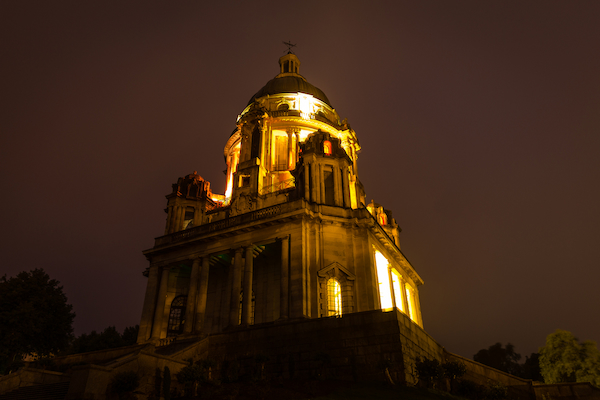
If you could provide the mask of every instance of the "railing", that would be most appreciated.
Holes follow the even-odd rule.
[[[155,247],[169,244],[185,240],[208,233],[210,233],[244,223],[250,222],[278,215],[281,211],[281,205],[276,205],[271,207],[266,208],[235,216],[211,223],[206,224],[160,237],[155,239]]]
[[[270,114],[273,117],[289,116],[293,116],[300,117],[301,115],[300,111],[296,110],[280,110],[276,111],[271,111]]]
[[[170,337],[159,339],[159,342],[157,346],[158,347],[166,346],[172,343],[176,340],[176,337],[172,336],[173,337]]]
[[[259,194],[263,195],[273,193],[290,188],[296,187],[295,186],[295,178],[290,178],[290,179],[283,181],[277,183],[269,186],[263,187]]]

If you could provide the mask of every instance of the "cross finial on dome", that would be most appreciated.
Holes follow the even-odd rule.
[[[296,44],[292,44],[291,41],[285,42],[284,40],[283,45],[284,43],[287,47],[288,45],[288,53],[286,54],[293,54],[292,49],[294,47],[296,47]]]

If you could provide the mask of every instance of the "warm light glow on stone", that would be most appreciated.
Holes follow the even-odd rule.
[[[336,279],[330,278],[327,283],[328,299],[328,316],[342,316],[342,303],[341,288],[339,284]]]
[[[400,282],[400,274],[394,269],[392,269],[392,284],[394,295],[396,306],[401,311],[405,312],[404,307],[402,296],[402,292]]]
[[[381,307],[384,310],[388,310],[393,308],[393,304],[391,292],[389,272],[389,263],[387,259],[383,254],[378,251],[375,251],[376,266],[379,286],[379,290]]]
[[[414,308],[414,300],[412,291],[408,284],[407,286],[406,284],[406,295],[408,306],[408,314],[411,319],[412,320],[416,322],[416,314]]]
[[[232,193],[233,189],[233,176],[237,169],[239,161],[239,157],[241,145],[241,143],[237,143],[234,147],[232,152],[227,161],[228,166],[227,183],[226,187],[225,198],[227,199],[231,198]]]

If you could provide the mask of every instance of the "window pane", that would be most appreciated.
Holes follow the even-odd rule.
[[[341,316],[342,312],[342,304],[341,287],[337,281],[333,278],[328,280],[327,284],[328,298],[328,316]]]
[[[408,306],[408,314],[410,318],[414,321],[415,321],[414,302],[412,291],[409,287],[410,286],[406,285],[406,294]]]
[[[379,251],[375,251],[376,266],[378,278],[381,307],[384,310],[393,308],[393,300],[392,302],[390,283],[388,267],[389,263],[387,259]]]
[[[394,269],[392,269],[392,282],[395,300],[396,303],[396,307],[402,311],[405,312],[404,307],[400,282],[400,276],[398,272]]]

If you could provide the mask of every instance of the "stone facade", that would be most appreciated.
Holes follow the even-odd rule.
[[[363,187],[358,177],[357,155],[360,149],[356,134],[346,121],[341,122],[324,93],[306,81],[299,73],[299,61],[293,53],[280,58],[280,73],[254,96],[238,118],[236,128],[225,144],[224,154],[227,165],[227,192],[221,195],[213,193],[208,182],[195,172],[177,180],[167,198],[165,235],[157,238],[154,247],[144,252],[150,263],[145,273],[148,282],[137,343],[165,344],[177,337],[195,335],[211,335],[234,329],[278,321],[343,316],[362,311],[397,308],[422,328],[418,288],[424,282],[400,250],[399,228],[390,211],[373,202],[366,204]]]

